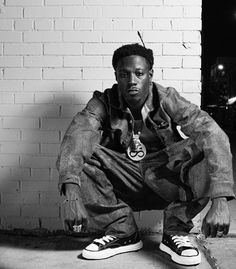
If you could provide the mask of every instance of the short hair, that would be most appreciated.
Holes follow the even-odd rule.
[[[124,45],[115,50],[112,59],[112,63],[114,70],[116,70],[118,63],[122,58],[133,55],[136,55],[144,57],[148,62],[150,65],[150,69],[152,69],[154,62],[153,52],[152,50],[140,45],[137,43],[133,44],[130,44]]]

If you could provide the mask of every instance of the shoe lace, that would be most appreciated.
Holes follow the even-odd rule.
[[[99,239],[95,239],[94,242],[99,243],[103,245],[107,244],[105,243],[109,243],[109,242],[114,240],[115,238],[116,240],[116,237],[111,235],[105,235],[107,236],[103,236],[103,237]]]
[[[172,238],[174,242],[177,246],[177,248],[179,248],[183,246],[184,247],[193,247],[193,246],[188,237],[189,236],[181,236],[176,235],[172,236]]]

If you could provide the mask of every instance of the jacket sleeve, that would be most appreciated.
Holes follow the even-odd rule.
[[[228,137],[225,133],[211,117],[204,110],[200,110],[198,106],[191,103],[179,95],[179,94],[174,88],[168,88],[168,94],[163,104],[164,108],[172,119],[179,125],[181,126],[181,131],[196,143],[197,147],[204,152],[204,155],[207,161],[208,171],[210,178],[210,188],[209,192],[212,198],[221,197],[228,197],[228,199],[234,198],[233,185],[232,156]]]
[[[80,112],[76,114],[69,126],[64,136],[60,149],[56,165],[59,173],[59,189],[61,193],[64,193],[64,183],[74,183],[80,185],[80,175],[85,161],[90,158],[93,153],[95,145],[100,142],[103,122],[104,122],[105,114],[106,109],[102,101],[94,96],[88,103],[86,107]]]

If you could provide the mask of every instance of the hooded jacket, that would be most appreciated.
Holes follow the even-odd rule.
[[[227,136],[214,120],[204,111],[199,109],[197,105],[193,104],[182,97],[174,88],[170,87],[166,88],[154,82],[153,86],[142,110],[142,116],[147,128],[153,132],[160,140],[164,147],[170,146],[182,139],[177,127],[181,128],[182,133],[195,143],[196,147],[203,153],[207,163],[207,167],[210,181],[209,186],[209,198],[224,197],[234,198],[233,187],[232,156],[230,150],[230,144]],[[63,193],[63,183],[71,183],[80,184],[80,175],[86,162],[92,155],[97,143],[124,154],[131,141],[134,124],[134,120],[130,111],[122,100],[116,83],[112,88],[107,89],[103,92],[95,91],[92,97],[84,109],[75,115],[64,136],[57,162],[57,166],[59,173],[59,189]]]

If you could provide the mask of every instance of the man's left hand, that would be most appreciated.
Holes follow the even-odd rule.
[[[227,199],[224,197],[220,197],[212,200],[212,204],[210,208],[203,221],[202,227],[202,231],[205,236],[206,237],[210,236],[213,237],[217,237],[215,236],[221,237],[228,234],[230,223],[230,216],[228,204]]]

